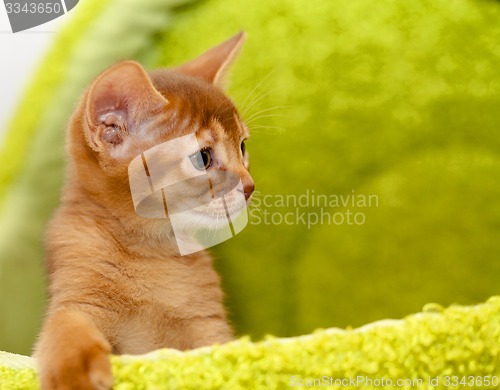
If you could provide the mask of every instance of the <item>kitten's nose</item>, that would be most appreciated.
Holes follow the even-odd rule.
[[[255,187],[254,182],[251,176],[248,173],[242,177],[241,180],[243,185],[243,189],[244,195],[246,200],[248,200],[254,191]]]
[[[255,187],[255,186],[252,180],[251,184],[244,185],[244,190],[245,200],[248,200],[254,191]]]

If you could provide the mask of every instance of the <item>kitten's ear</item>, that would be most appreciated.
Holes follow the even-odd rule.
[[[87,139],[91,147],[97,151],[103,144],[115,146],[122,143],[140,122],[152,112],[162,109],[167,104],[167,100],[156,90],[146,72],[139,63],[132,61],[123,61],[104,71],[92,84],[87,95],[86,116],[88,127]]]
[[[219,87],[223,87],[227,71],[236,58],[246,38],[245,32],[241,32],[209,50],[195,59],[187,63],[180,66],[178,70],[189,75],[200,78]]]

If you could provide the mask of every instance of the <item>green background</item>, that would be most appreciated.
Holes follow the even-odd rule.
[[[40,322],[44,303],[41,241],[43,226],[56,204],[63,174],[63,136],[65,123],[84,86],[105,67],[122,58],[137,58],[150,68],[174,65],[193,57],[243,28],[249,38],[233,70],[229,95],[243,108],[253,134],[248,144],[258,196],[300,194],[308,191],[327,195],[376,194],[379,207],[348,208],[367,216],[364,225],[328,224],[314,226],[255,223],[260,211],[284,214],[294,208],[266,207],[252,208],[253,220],[241,234],[213,249],[226,291],[229,311],[238,333],[258,338],[267,333],[284,336],[308,333],[318,327],[355,326],[381,318],[400,317],[419,310],[426,302],[473,304],[499,292],[500,272],[500,132],[500,2],[492,0],[350,1],[254,0],[207,0],[181,5],[169,1],[87,0],[77,6],[67,27],[61,31],[13,117],[2,156],[5,165],[0,171],[0,349],[28,354]],[[304,207],[299,212],[319,212],[317,207]],[[326,210],[332,213],[347,211],[340,207]]]

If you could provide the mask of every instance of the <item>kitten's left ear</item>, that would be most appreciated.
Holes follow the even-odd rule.
[[[177,68],[180,71],[189,75],[200,78],[221,88],[224,86],[225,78],[227,71],[236,58],[246,38],[245,31],[241,32],[209,50],[195,59]]]

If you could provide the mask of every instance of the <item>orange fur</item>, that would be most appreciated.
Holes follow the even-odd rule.
[[[232,103],[219,88],[221,78],[243,41],[243,34],[239,34],[178,69],[156,71],[148,74],[135,62],[127,61],[117,64],[98,77],[84,94],[69,124],[67,142],[70,160],[61,205],[49,225],[46,235],[46,247],[50,300],[45,320],[35,351],[39,365],[42,389],[108,389],[113,384],[108,354],[113,353],[143,353],[162,347],[189,349],[232,340],[232,331],[227,322],[219,278],[212,266],[212,258],[204,251],[187,256],[180,256],[171,242],[172,230],[167,220],[144,219],[135,213],[128,183],[127,166],[134,157],[153,146],[183,134],[196,133],[199,143],[211,148],[220,156],[212,169],[229,170],[239,175],[248,196],[253,190],[253,182],[248,172],[248,155],[241,153],[240,144],[249,135]]]

